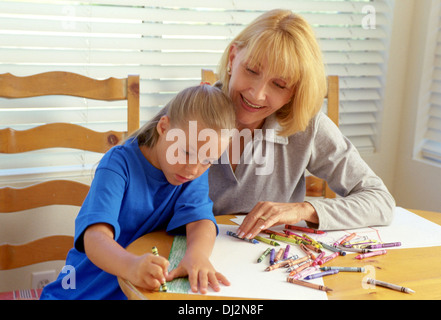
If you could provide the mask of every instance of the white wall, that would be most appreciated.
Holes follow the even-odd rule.
[[[392,32],[392,36],[388,66],[388,74],[385,85],[384,108],[380,146],[378,152],[372,155],[364,155],[365,160],[384,181],[394,196],[398,205],[406,208],[427,210],[441,212],[441,167],[419,160],[414,156],[415,142],[415,137],[419,135],[417,128],[418,115],[425,111],[421,104],[421,98],[420,91],[423,73],[426,54],[426,41],[431,41],[428,26],[431,10],[431,0],[396,0]]]

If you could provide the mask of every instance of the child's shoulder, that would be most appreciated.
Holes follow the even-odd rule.
[[[135,153],[133,151],[133,146],[131,142],[127,141],[126,143],[112,147],[110,150],[105,153],[100,162],[100,167],[107,166],[105,167],[111,166],[109,167],[116,166],[127,165],[131,158],[135,157]]]

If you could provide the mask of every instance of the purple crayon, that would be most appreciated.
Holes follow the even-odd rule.
[[[272,249],[270,253],[270,265],[273,265],[275,262],[275,249]]]
[[[287,259],[289,254],[290,249],[290,245],[288,244],[287,244],[284,251],[283,258],[283,259]]]
[[[309,275],[304,278],[304,280],[310,280],[321,277],[329,275],[331,275],[335,274],[339,272],[339,270],[328,270],[330,271],[326,271],[313,274]]]
[[[394,242],[392,243],[384,243],[380,244],[370,245],[366,248],[370,249],[376,249],[383,248],[394,247],[401,246],[401,242]]]

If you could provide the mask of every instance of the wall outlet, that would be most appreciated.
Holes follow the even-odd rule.
[[[56,274],[55,270],[47,270],[49,271],[34,272],[32,273],[31,280],[31,288],[34,289],[40,289],[44,287],[46,285],[52,282],[56,279]]]

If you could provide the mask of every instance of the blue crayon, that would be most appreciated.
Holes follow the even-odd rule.
[[[230,236],[232,236],[238,239],[246,241],[254,244],[258,244],[259,243],[258,241],[254,239],[250,239],[240,238],[236,233],[229,231],[227,231],[226,234]]]
[[[328,270],[330,271],[326,271],[309,275],[304,278],[304,280],[310,280],[325,276],[329,275],[333,275],[334,274],[339,273],[339,270]]]

